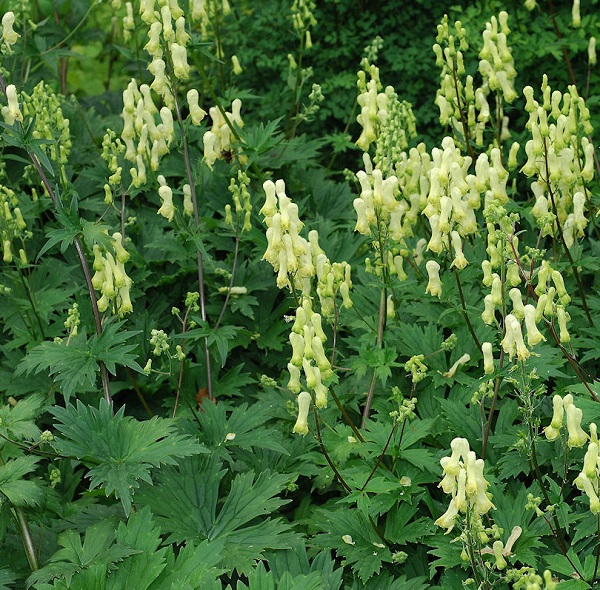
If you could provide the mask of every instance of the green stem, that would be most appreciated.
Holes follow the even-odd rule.
[[[29,565],[32,571],[35,571],[39,569],[39,564],[33,539],[31,533],[26,515],[21,507],[13,506],[13,509],[15,517],[23,543]]]
[[[463,291],[461,282],[459,276],[458,270],[455,268],[453,268],[455,277],[461,302],[462,311],[470,333],[478,350],[481,350],[481,345],[476,335],[467,312],[465,299]]]
[[[22,508],[18,506],[12,505],[11,507],[17,524],[18,530],[22,540],[28,562],[32,571],[39,569],[39,564],[35,547],[27,518]],[[0,465],[4,466],[6,463],[0,454]]]
[[[182,136],[182,142],[184,161],[187,179],[190,187],[194,213],[194,223],[197,231],[200,224],[196,188],[190,160],[186,129],[181,113],[176,90],[173,91],[176,114]],[[198,284],[199,288],[201,317],[203,322],[207,323],[205,292],[204,269],[202,251],[198,246],[197,251]],[[213,400],[214,397],[212,384],[210,352],[209,348],[208,337],[204,337],[204,352],[205,358],[207,390],[209,399]],[[228,116],[224,118],[228,121]]]
[[[387,305],[386,296],[386,289],[384,286],[380,292],[379,317],[376,344],[377,346],[381,347],[383,340],[383,335],[385,326],[386,310]],[[367,397],[363,411],[361,424],[361,428],[364,428],[366,421],[369,417],[374,394],[376,379],[376,371],[374,370],[367,395]]]

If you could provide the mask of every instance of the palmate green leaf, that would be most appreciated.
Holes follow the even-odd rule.
[[[191,457],[184,460],[176,467],[164,467],[157,475],[154,487],[144,486],[139,494],[140,502],[147,504],[155,515],[163,532],[168,534],[168,542],[182,543],[207,539],[211,542],[223,539],[225,563],[230,570],[236,569],[241,572],[249,572],[254,560],[261,559],[266,549],[286,549],[296,537],[288,525],[268,517],[288,502],[276,496],[282,492],[290,477],[285,474],[275,474],[269,471],[262,472],[257,477],[251,472],[240,474],[233,479],[229,492],[220,508],[218,506],[221,479],[225,473],[219,460],[212,454],[210,457]]]
[[[94,335],[90,338],[88,343],[90,355],[97,360],[103,362],[111,374],[116,374],[116,365],[126,366],[142,373],[143,369],[136,361],[136,356],[131,352],[137,348],[137,344],[125,344],[126,341],[141,332],[140,330],[119,330],[124,322],[111,322],[105,324],[102,334],[100,336]]]
[[[395,577],[386,572],[382,572],[381,574],[365,583],[355,579],[352,585],[345,586],[343,590],[425,590],[430,587],[425,576],[409,579],[404,575]],[[458,588],[458,586],[449,586],[448,589]]]
[[[85,384],[93,387],[99,367],[95,359],[91,357],[87,348],[87,341],[84,331],[72,339],[68,347],[65,342],[45,341],[29,350],[23,361],[19,364],[15,372],[16,375],[36,373],[43,371],[48,371],[50,375],[54,376],[61,388],[66,400],[81,386]]]
[[[14,406],[7,404],[0,407],[0,433],[14,440],[20,441],[25,439],[30,440],[35,440],[39,438],[40,434],[40,430],[37,426],[34,421],[40,413],[45,402],[43,394],[34,394],[19,400]],[[0,441],[1,447],[4,441]]]
[[[0,571],[0,590],[11,590],[9,584],[13,584],[16,580],[16,575],[11,571],[3,567]]]
[[[208,445],[224,452],[228,449],[240,448],[246,450],[251,450],[255,448],[264,448],[288,455],[288,451],[281,444],[282,437],[280,432],[266,426],[267,421],[272,418],[272,410],[268,404],[259,402],[249,406],[244,403],[232,409],[227,417],[228,403],[208,404],[198,416],[201,427],[200,439]],[[226,446],[222,445],[229,433],[235,434],[235,438],[227,441]]]
[[[322,578],[318,572],[312,572],[308,574],[299,574],[293,575],[288,571],[284,572],[279,579],[272,571],[267,571],[262,561],[258,565],[248,576],[248,585],[238,581],[234,590],[323,590],[324,587]]]
[[[335,548],[337,555],[352,567],[353,572],[360,578],[363,583],[380,573],[383,563],[392,561],[392,554],[387,546],[382,547],[382,542],[375,532],[367,517],[357,511],[350,511],[346,509],[336,511],[317,509],[314,517],[319,524],[319,529],[326,532],[320,534],[313,540],[319,547],[328,548]],[[352,538],[349,541],[348,535]]]
[[[106,581],[106,590],[121,590],[127,588],[135,588],[135,590],[146,590],[158,577],[165,568],[167,548],[159,548],[161,544],[160,530],[153,521],[152,514],[147,506],[136,513],[131,514],[126,524],[121,522],[118,527],[116,537],[117,542],[136,551],[121,563],[118,569],[109,576]]]
[[[39,582],[46,582],[56,579],[63,579],[68,587],[82,590],[100,588],[104,590],[104,583],[107,573],[116,568],[118,563],[136,552],[125,545],[115,542],[115,531],[112,521],[102,521],[91,526],[87,530],[83,540],[78,532],[69,529],[58,536],[58,543],[61,548],[49,559],[47,565],[31,574],[27,581],[28,588]]]
[[[224,570],[216,566],[222,561],[223,542],[219,541],[208,542],[204,541],[195,546],[190,543],[183,546],[176,557],[172,551],[168,551],[166,565],[160,577],[150,586],[148,590],[221,590],[222,586],[218,579]]]
[[[39,457],[27,456],[22,456],[16,458],[7,460],[4,464],[0,465],[0,493],[7,498],[10,503],[16,506],[33,505],[39,504],[43,497],[43,490],[36,481],[22,479],[27,475],[34,471],[39,460]]]
[[[138,345],[125,343],[140,331],[119,330],[123,322],[108,322],[100,336],[94,334],[88,340],[84,330],[70,341],[69,345],[64,341],[46,341],[31,349],[17,368],[16,375],[35,373],[47,370],[60,385],[66,400],[82,385],[94,386],[100,362],[104,362],[110,374],[116,374],[116,365],[126,366],[137,371],[143,371],[132,352]]]
[[[78,400],[76,407],[68,403],[65,408],[53,407],[50,412],[59,420],[55,426],[60,434],[55,440],[55,447],[59,453],[77,458],[90,467],[91,488],[103,487],[107,496],[113,493],[122,503],[127,516],[130,512],[134,491],[139,487],[139,480],[151,483],[150,470],[163,464],[176,464],[175,459],[207,451],[191,437],[177,434],[175,420],[154,417],[149,420],[141,422],[124,415],[124,406],[113,416],[111,406],[101,399],[99,409],[85,405]]]

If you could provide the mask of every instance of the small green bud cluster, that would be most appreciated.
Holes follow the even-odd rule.
[[[576,237],[582,237],[588,222],[585,216],[587,195],[586,186],[594,177],[594,147],[587,137],[593,132],[590,120],[590,114],[583,98],[579,96],[575,86],[569,86],[569,92],[564,94],[559,91],[552,91],[545,74],[541,86],[543,99],[541,103],[534,99],[534,90],[529,85],[522,90],[526,100],[525,110],[530,114],[527,126],[533,138],[527,141],[525,148],[528,159],[522,170],[524,174],[535,179],[531,187],[535,197],[532,213],[544,235],[555,235],[559,223],[567,248],[572,245]]]
[[[506,570],[504,576],[507,581],[512,583],[513,590],[556,590],[558,587],[558,581],[555,581],[550,570],[545,570],[542,579],[532,567],[525,566],[520,568]]]
[[[170,348],[170,344],[168,338],[168,336],[163,330],[153,329],[151,331],[150,345],[154,347],[152,353],[154,356],[159,357],[164,353],[169,352]]]
[[[489,203],[484,210],[487,232],[487,253],[490,259],[482,261],[483,285],[490,288],[490,293],[484,297],[484,310],[480,316],[487,325],[494,323],[496,309],[502,306],[505,299],[504,290],[506,286],[512,287],[513,314],[522,320],[524,316],[519,290],[515,289],[521,282],[521,275],[519,266],[515,261],[515,252],[518,252],[519,244],[519,239],[514,233],[514,224],[518,222],[519,218],[517,213],[509,214],[503,206],[495,199],[491,199]],[[504,281],[499,273],[505,271]],[[532,327],[532,339],[534,330]]]
[[[560,395],[553,396],[553,414],[551,424],[544,429],[544,433],[549,442],[558,439],[563,423],[563,418],[566,413],[567,443],[569,448],[584,446],[589,437],[583,430],[581,426],[581,422],[583,415],[582,410],[576,407],[571,394],[567,394],[562,399]],[[595,434],[595,425],[593,431]]]
[[[0,51],[3,53],[8,54],[12,53],[12,47],[17,41],[20,36],[13,28],[15,21],[15,16],[14,12],[10,11],[4,14],[2,18],[2,35],[0,43]]]
[[[383,38],[378,35],[371,41],[371,43],[363,49],[363,54],[365,58],[368,62],[372,63],[376,62],[378,57],[379,51],[383,48],[384,42]]]
[[[400,154],[408,148],[409,141],[416,136],[416,119],[412,110],[412,105],[406,101],[400,101],[392,86],[388,86],[383,93],[378,94],[378,103],[379,109],[377,115],[379,122],[379,134],[376,141],[376,150],[373,160],[377,168],[386,171],[392,171],[396,163],[400,158]]]
[[[505,544],[498,538],[503,534],[503,530],[495,525],[487,529],[481,529],[478,535],[480,543],[487,543],[489,539],[488,532],[495,539],[491,547],[484,547],[481,551],[481,555],[493,555],[494,559],[494,565],[497,570],[501,571],[507,568],[508,564],[506,558],[512,554],[512,548],[514,544],[522,534],[522,528],[519,526],[515,526]]]
[[[304,296],[301,306],[297,308],[295,319],[289,338],[292,348],[292,357],[287,367],[290,374],[290,379],[288,383],[288,388],[295,393],[299,393],[302,388],[300,380],[302,368],[308,389],[315,393],[315,403],[318,408],[323,408],[327,406],[327,388],[322,382],[329,379],[333,376],[331,365],[325,354],[323,345],[326,341],[326,336],[323,330],[321,315],[313,311],[310,297]]]
[[[312,27],[316,26],[317,22],[314,16],[314,12],[316,8],[316,0],[294,0],[291,8],[292,16],[292,21],[293,27],[297,34],[304,43],[304,47],[308,49],[312,47],[312,43],[310,31]]]
[[[26,92],[21,92],[23,117],[35,117],[35,128],[32,135],[36,139],[50,140],[51,143],[41,143],[42,149],[52,161],[58,164],[63,168],[67,163],[71,148],[70,127],[69,119],[64,117],[61,107],[61,100],[44,81],[40,81],[29,96]]]
[[[277,273],[277,284],[279,288],[288,288],[300,291],[304,297],[310,297],[312,289],[312,279],[316,277],[316,289],[323,313],[327,318],[335,312],[335,297],[339,292],[344,307],[349,308],[352,304],[349,293],[352,286],[350,265],[345,262],[332,264],[319,245],[317,230],[310,231],[308,240],[299,235],[303,225],[298,215],[298,207],[285,193],[285,184],[283,180],[278,180],[274,183],[268,179],[263,185],[266,197],[265,203],[260,211],[267,226],[266,234],[268,245],[263,258],[269,262]]]
[[[483,476],[484,466],[484,460],[476,458],[475,452],[470,450],[468,441],[463,438],[456,438],[451,442],[452,456],[442,458],[440,462],[445,475],[439,485],[445,493],[452,495],[448,510],[434,522],[439,526],[446,529],[448,534],[455,525],[457,516],[470,510],[472,520],[478,520],[492,508],[495,508],[491,501],[490,496],[487,492],[488,483]]]
[[[211,129],[205,132],[203,137],[204,153],[204,161],[211,170],[214,163],[217,159],[222,159],[234,150],[234,140],[231,127],[235,125],[239,128],[242,128],[244,124],[240,114],[242,104],[241,99],[237,98],[232,101],[231,112],[226,112],[224,115],[218,107],[214,106],[209,108],[209,114],[213,123]],[[247,157],[238,154],[237,156],[241,163],[247,162]]]
[[[19,203],[13,190],[0,184],[0,242],[2,250],[2,258],[4,262],[8,263],[12,262],[14,257],[13,248],[13,241],[19,239],[24,246],[24,240],[31,237],[32,233],[27,230],[27,225],[20,210]],[[27,264],[27,257],[24,247],[19,250],[18,255],[22,264]]]
[[[247,174],[241,170],[238,170],[237,177],[237,181],[233,178],[230,180],[229,189],[233,199],[236,215],[239,221],[243,214],[243,219],[242,232],[250,231],[251,227],[251,215],[252,209],[251,196],[248,188],[250,184],[250,180]],[[233,227],[233,220],[231,214],[231,206],[226,204],[226,222]]]
[[[93,269],[95,273],[91,280],[94,289],[101,292],[101,296],[98,300],[98,309],[102,313],[107,310],[111,302],[115,304],[117,312],[121,317],[133,311],[130,295],[130,289],[133,283],[132,279],[126,274],[124,264],[129,258],[129,254],[122,245],[122,235],[117,232],[112,235],[111,243],[114,254],[110,252],[103,252],[98,244],[93,245],[94,257]]]
[[[578,489],[586,494],[590,502],[590,511],[594,514],[600,514],[599,483],[600,458],[599,453],[599,445],[597,433],[597,428],[595,423],[590,423],[590,440],[587,451],[584,458],[582,470],[574,481]]]
[[[492,399],[494,396],[494,392],[495,388],[493,379],[489,379],[480,383],[477,389],[473,394],[471,400],[471,404],[475,405],[480,404],[482,399]],[[489,344],[488,342],[483,344]],[[490,349],[491,351],[491,344]]]
[[[169,147],[174,137],[174,127],[172,111],[164,105],[159,112],[153,101],[149,86],[142,84],[139,88],[135,79],[131,80],[123,94],[123,101],[124,105],[122,115],[124,124],[121,137],[126,147],[125,158],[136,165],[130,169],[133,187],[138,188],[147,182],[146,164],[154,171],[158,170],[160,159],[169,152]],[[158,113],[160,121],[157,125],[156,118]]]
[[[60,470],[56,468],[51,469],[49,476],[50,484],[50,488],[54,488],[59,484],[60,484],[62,480],[62,476]]]
[[[412,383],[415,384],[421,381],[426,377],[428,369],[424,362],[424,354],[412,356],[405,364],[404,367],[405,371],[410,372],[411,374]]]
[[[81,322],[80,315],[77,303],[74,303],[68,311],[68,316],[64,323],[64,327],[69,331],[69,337],[73,337],[77,335],[79,326]]]

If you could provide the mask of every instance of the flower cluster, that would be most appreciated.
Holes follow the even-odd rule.
[[[525,149],[528,159],[521,171],[527,176],[536,178],[531,187],[536,200],[532,212],[543,235],[554,235],[561,232],[567,247],[571,246],[577,237],[582,237],[588,222],[585,216],[587,197],[586,183],[590,182],[594,175],[594,148],[587,137],[593,130],[590,121],[590,114],[583,98],[579,96],[575,86],[569,86],[569,92],[564,94],[557,90],[552,91],[545,74],[541,86],[543,99],[541,103],[534,99],[534,90],[529,85],[522,90],[526,100],[525,110],[530,114],[527,125],[532,137],[526,144]]]
[[[555,441],[560,435],[560,431],[562,427],[564,415],[566,414],[567,444],[570,448],[583,446],[589,437],[583,430],[581,426],[581,422],[583,414],[581,409],[575,407],[572,394],[567,394],[562,399],[560,395],[553,396],[553,414],[551,422],[544,430],[544,434],[549,441]]]
[[[241,99],[237,98],[232,101],[231,112],[222,113],[218,107],[214,106],[209,109],[209,114],[213,123],[211,129],[206,132],[203,137],[204,153],[204,160],[211,170],[215,160],[225,158],[233,149],[234,142],[232,138],[234,125],[241,129],[244,124],[240,114],[242,104]],[[244,156],[238,156],[241,160]]]
[[[122,181],[122,172],[123,168],[120,164],[119,158],[125,153],[126,148],[121,140],[113,130],[108,129],[103,138],[102,145],[102,150],[101,157],[106,163],[110,173],[108,181],[104,186],[105,198],[105,203],[109,206],[113,201],[113,191],[120,189]]]
[[[166,74],[167,67],[172,70],[174,77],[178,80],[187,80],[190,72],[190,67],[187,60],[187,51],[186,47],[191,37],[187,32],[184,12],[179,6],[177,0],[171,0],[167,2],[159,2],[156,7],[156,0],[141,0],[139,10],[141,18],[149,27],[149,40],[144,48],[152,56],[152,61],[147,68],[155,78],[150,87],[161,96],[166,106],[172,111],[175,103],[171,84]]]
[[[298,207],[285,193],[285,184],[283,180],[278,180],[274,183],[268,179],[263,185],[266,197],[265,203],[260,211],[268,228],[266,233],[268,245],[263,258],[269,262],[277,273],[277,284],[279,288],[289,288],[299,291],[306,297],[311,297],[312,279],[316,279],[316,290],[323,314],[329,318],[335,311],[335,297],[339,292],[344,307],[349,308],[352,304],[349,293],[352,286],[351,277],[351,267],[346,262],[331,263],[318,242],[318,233],[315,229],[309,232],[308,240],[299,235],[303,224],[298,217]]]
[[[123,100],[124,106],[122,116],[124,124],[121,137],[126,147],[125,158],[136,165],[130,169],[133,187],[139,187],[147,182],[146,165],[150,165],[150,170],[157,171],[160,159],[169,152],[169,147],[174,137],[174,131],[173,116],[171,110],[165,106],[158,110],[154,103],[148,86],[144,84],[138,88],[136,80],[132,79],[123,94]],[[160,122],[155,121],[158,114]]]
[[[315,393],[315,403],[318,408],[323,408],[327,406],[327,388],[322,382],[331,378],[333,374],[330,363],[325,354],[323,345],[326,341],[326,336],[323,330],[321,315],[313,311],[310,297],[303,297],[301,306],[297,307],[295,320],[289,338],[292,348],[292,357],[287,366],[290,376],[288,387],[293,393],[299,393],[302,388],[300,381],[302,368],[307,388]]]
[[[587,451],[584,458],[582,470],[574,481],[578,489],[586,494],[590,502],[590,511],[594,514],[600,514],[600,500],[598,496],[599,490],[599,476],[600,464],[599,447],[596,423],[590,423],[590,440]]]
[[[247,174],[241,170],[238,170],[237,179],[231,178],[229,186],[229,190],[233,199],[236,215],[239,221],[243,217],[243,223],[241,231],[250,231],[251,227],[251,215],[252,209],[251,196],[248,188],[250,184],[250,180]],[[226,205],[226,222],[233,227],[233,221],[231,211],[231,204]]]
[[[130,289],[133,283],[131,279],[126,273],[124,266],[130,256],[122,244],[122,235],[118,232],[113,234],[111,244],[113,252],[103,252],[98,244],[93,246],[94,256],[93,268],[95,273],[92,279],[92,284],[95,290],[100,291],[101,296],[97,303],[99,311],[103,313],[107,310],[111,302],[115,305],[117,313],[122,316],[133,311],[130,295]]]
[[[2,258],[4,262],[9,263],[13,261],[13,241],[17,239],[23,243],[25,239],[29,238],[33,235],[27,229],[27,225],[20,210],[19,203],[14,191],[7,187],[0,185],[0,242],[2,249]],[[27,264],[27,259],[24,247],[20,248],[18,253],[21,263]]]
[[[393,87],[387,86],[383,92],[378,68],[364,59],[362,63],[363,69],[359,71],[357,84],[359,92],[357,101],[361,109],[357,119],[363,130],[355,144],[366,153],[372,143],[376,142],[375,164],[383,171],[387,172],[391,171],[401,152],[407,148],[409,139],[416,136],[415,118],[410,104],[404,101],[400,102]],[[367,74],[370,78],[367,83]]]
[[[483,88],[489,87],[490,90],[501,94],[506,102],[512,103],[517,97],[513,82],[517,74],[510,48],[508,47],[507,38],[510,33],[508,25],[508,13],[502,10],[497,17],[492,16],[490,22],[486,23],[486,29],[483,33],[484,44],[480,54],[479,70],[482,75],[484,82]],[[500,24],[500,30],[497,29]]]
[[[312,42],[310,30],[313,27],[317,24],[316,18],[314,16],[314,12],[316,8],[316,0],[294,0],[291,8],[292,16],[292,21],[293,27],[297,34],[304,43],[304,47],[308,49],[312,47]]]
[[[482,86],[475,87],[473,76],[466,75],[463,52],[469,48],[466,36],[466,31],[461,22],[457,21],[452,32],[446,15],[438,27],[438,34],[433,49],[436,56],[436,63],[441,69],[440,79],[441,84],[436,97],[436,103],[440,110],[440,122],[444,125],[451,125],[456,131],[458,137],[464,137],[467,144],[473,142],[481,147],[485,141],[483,136],[486,125],[491,118],[490,106],[488,100],[490,92],[496,93],[496,116],[501,126],[501,139],[506,139],[510,135],[507,128],[508,118],[504,116],[500,97],[510,103],[517,97],[513,83],[516,73],[511,52],[507,43],[507,36],[511,33],[507,23],[508,15],[503,10],[497,18],[493,16],[486,25],[486,29],[483,33],[483,47],[480,53],[479,71],[482,76]]]
[[[548,261],[543,261],[537,274],[537,285],[534,291],[538,296],[535,319],[539,322],[544,317],[548,322],[556,319],[559,329],[559,340],[561,344],[568,344],[570,341],[570,335],[568,331],[567,324],[570,320],[570,315],[566,310],[566,306],[571,300],[564,284],[564,280],[560,271],[553,269]]]
[[[199,26],[201,35],[206,38],[213,31],[218,30],[220,21],[232,11],[228,0],[190,0],[188,13],[191,21]],[[214,33],[211,40],[215,43],[215,55],[218,59],[222,59],[224,55],[220,41],[220,36]]]
[[[494,507],[487,492],[488,483],[483,476],[484,460],[476,458],[475,452],[470,450],[468,441],[463,438],[456,438],[451,442],[452,456],[442,458],[440,462],[445,475],[439,485],[444,492],[452,496],[448,510],[434,522],[439,526],[446,529],[448,534],[455,525],[457,516],[461,513],[465,514],[469,511],[473,519],[478,519]]]

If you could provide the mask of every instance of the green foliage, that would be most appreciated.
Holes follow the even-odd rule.
[[[107,496],[114,493],[115,497],[121,500],[126,515],[130,514],[134,492],[141,480],[152,484],[150,469],[164,464],[171,465],[177,464],[176,459],[207,451],[189,436],[177,434],[174,420],[154,417],[146,421],[140,422],[124,414],[124,406],[113,416],[111,407],[102,399],[98,409],[77,402],[76,406],[69,404],[64,408],[55,407],[50,411],[57,420],[55,427],[60,434],[53,445],[59,454],[76,458],[88,466],[91,489],[103,487]]]
[[[589,40],[599,29],[598,3],[486,0],[476,2],[256,1],[85,2],[81,0],[0,3],[3,18],[0,64],[0,589],[272,590],[581,589],[599,585],[600,508],[598,287],[600,244],[596,142],[599,73]]]

